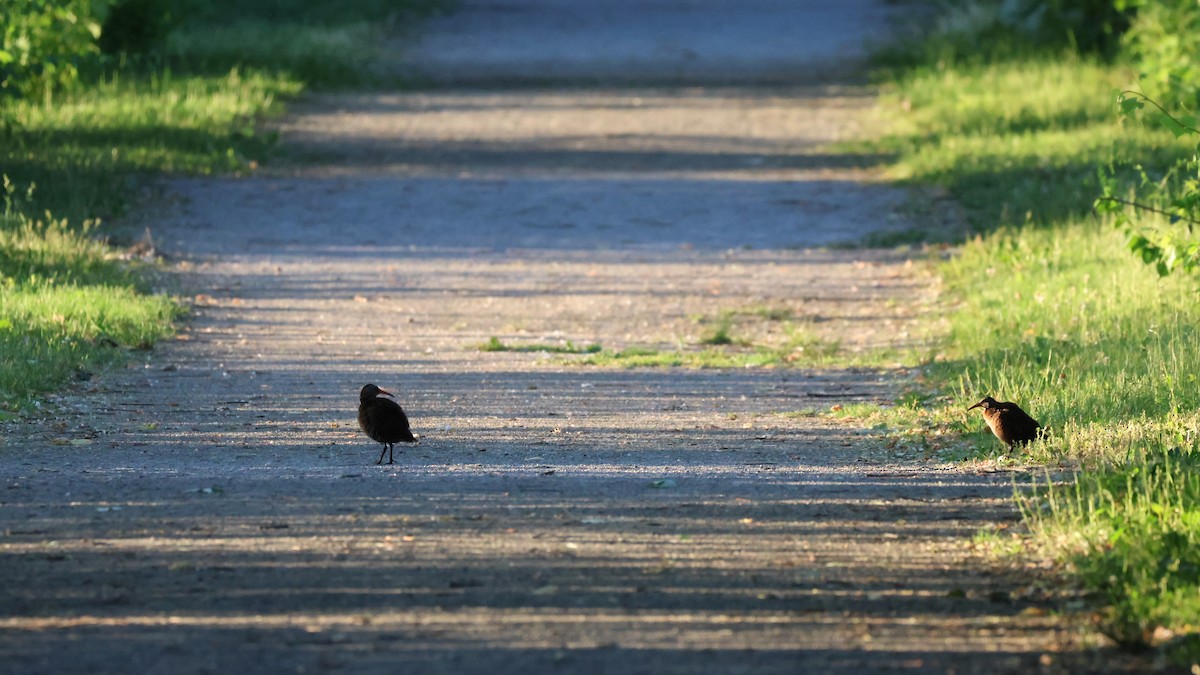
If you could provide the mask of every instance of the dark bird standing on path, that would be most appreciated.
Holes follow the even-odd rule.
[[[998,402],[989,396],[967,409],[982,408],[985,421],[995,436],[1009,446],[1031,442],[1038,437],[1041,425],[1024,411],[1017,404],[1010,402]]]
[[[358,411],[358,421],[364,433],[372,439],[383,444],[384,448],[377,463],[381,465],[384,453],[388,455],[390,464],[394,464],[392,453],[395,442],[418,442],[411,431],[408,418],[399,404],[381,396],[394,396],[373,384],[366,384],[360,392],[360,403]]]

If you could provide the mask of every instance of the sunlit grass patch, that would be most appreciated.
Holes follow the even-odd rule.
[[[234,71],[215,76],[117,72],[96,83],[56,95],[51,103],[9,99],[2,104],[8,125],[0,151],[0,166],[5,177],[4,210],[0,217],[0,398],[0,405],[9,409],[27,407],[38,393],[67,385],[92,368],[120,359],[124,349],[149,347],[172,331],[171,324],[182,310],[169,297],[151,291],[147,265],[120,260],[118,253],[103,242],[106,232],[101,221],[127,210],[143,175],[169,173],[203,174],[252,170],[275,143],[272,135],[259,133],[257,123],[277,109],[277,98],[299,92],[299,81]]]
[[[671,346],[636,344],[617,349],[605,348],[599,343],[578,344],[570,340],[559,343],[508,343],[494,336],[475,348],[487,352],[530,352],[564,355],[563,363],[592,366],[631,367],[722,368],[764,368],[853,365],[877,365],[879,355],[874,353],[848,353],[838,341],[824,338],[813,332],[805,321],[794,322],[794,311],[785,307],[755,305],[744,308],[722,310],[714,314],[691,317],[705,329],[689,342],[681,340]],[[756,341],[744,336],[754,334]],[[569,358],[577,354],[584,358]]]
[[[54,285],[45,282],[0,287],[0,409],[19,409],[29,402],[35,394],[87,376],[87,369],[119,360],[127,348],[146,349],[170,333],[170,323],[179,314],[179,306],[168,297],[142,294],[129,287]]]
[[[182,310],[172,299],[151,289],[153,271],[150,265],[120,259],[119,252],[105,244],[103,227],[97,219],[125,211],[141,174],[169,172],[208,173],[250,169],[274,141],[257,134],[255,125],[281,95],[297,91],[298,84],[232,72],[221,77],[174,77],[166,73],[145,78],[116,76],[94,86],[59,95],[52,106],[23,100],[7,102],[6,113],[14,123],[0,149],[0,163],[5,173],[4,210],[0,217],[0,403],[6,410],[28,407],[39,393],[70,385],[95,367],[120,360],[126,348],[148,348],[172,331],[172,323]]]
[[[276,141],[272,135],[259,133],[256,124],[272,111],[276,111],[278,98],[298,92],[300,83],[251,73],[232,72],[213,77],[158,75],[143,77],[116,75],[92,87],[61,95],[51,107],[27,101],[11,102],[9,112],[17,125],[5,143],[0,145],[0,164],[5,174],[17,185],[37,184],[38,188],[26,213],[39,214],[48,211],[75,224],[94,217],[119,213],[126,208],[137,175],[159,172],[207,173],[249,170],[265,157]]]
[[[1200,404],[1200,291],[1190,279],[1163,279],[1127,251],[1125,237],[1091,215],[1091,201],[1100,193],[1097,172],[1118,150],[1139,158],[1150,171],[1169,165],[1183,150],[1169,134],[1120,127],[1111,107],[1110,90],[1132,83],[1130,70],[1077,58],[1017,57],[990,62],[919,68],[897,77],[884,101],[901,121],[885,145],[900,155],[895,176],[943,186],[966,207],[976,235],[940,266],[950,329],[936,356],[923,370],[924,400],[877,415],[897,439],[940,428],[948,430],[946,456],[963,449],[964,461],[1009,453],[989,435],[979,416],[967,417],[963,410],[984,395],[1014,401],[1051,429],[1048,437],[1007,456],[1007,461],[1047,465],[1075,479],[1055,481],[1028,495],[1024,502],[1030,534],[1020,548],[1027,555],[1058,561],[1083,588],[1104,599],[1103,629],[1124,644],[1138,645],[1196,634],[1200,601],[1200,494],[1195,463]],[[1185,659],[1196,660],[1195,639],[1184,637],[1177,648]]]
[[[1052,229],[1024,229],[970,242],[944,270],[948,286],[963,302],[952,320],[946,359],[931,366],[931,375],[953,383],[962,401],[985,394],[1016,401],[1046,424],[1118,422],[1147,415],[1162,416],[1200,407],[1200,353],[1197,349],[1200,307],[1194,302],[1196,291],[1187,280],[1163,279],[1124,251],[1120,234],[1085,221]],[[1078,452],[1090,446],[1081,439],[1065,439]]]
[[[1103,610],[1104,631],[1121,644],[1132,646],[1174,641],[1176,656],[1185,662],[1200,658],[1200,507],[1200,447],[1194,437],[1198,419],[1194,415],[1174,433],[1160,426],[1127,450],[1125,459],[1077,474],[1074,484],[1051,484],[1023,498],[1023,506],[1037,546],[1067,567],[1085,586],[1102,594],[1107,604]]]
[[[702,369],[721,368],[770,367],[780,365],[777,355],[762,351],[738,351],[715,348],[696,350],[664,350],[646,347],[630,347],[622,350],[603,350],[577,362],[584,365],[633,367],[672,367]]]
[[[136,264],[120,260],[113,250],[94,237],[95,223],[87,222],[75,229],[64,220],[33,220],[16,210],[30,194],[5,183],[6,209],[0,216],[0,406],[13,410],[27,404],[35,394],[60,386],[87,367],[117,358],[122,348],[147,348],[170,333],[170,323],[182,311],[167,295],[145,293],[150,277]]]
[[[107,363],[120,356],[124,348],[147,348],[171,332],[171,323],[182,309],[166,295],[145,293],[146,276],[130,264],[116,259],[111,249],[89,236],[90,228],[72,229],[63,221],[34,221],[11,211],[0,217],[0,408],[12,410],[26,406],[37,393],[63,385],[93,366]]]
[[[898,178],[945,185],[966,207],[976,230],[990,230],[998,226],[1056,222],[1068,217],[1088,215],[1098,190],[1097,168],[1111,160],[1114,142],[1141,155],[1150,163],[1177,158],[1182,150],[1170,135],[1123,127],[1117,122],[1110,103],[1112,89],[1129,86],[1137,79],[1134,71],[1069,55],[1040,55],[982,64],[916,68],[886,85],[882,103],[896,122],[881,146],[899,157],[891,173]]]

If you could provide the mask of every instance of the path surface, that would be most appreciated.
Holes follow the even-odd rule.
[[[408,56],[410,71],[430,82],[446,84],[529,84],[559,81],[639,84],[661,82],[674,86],[728,81],[794,85],[828,81],[860,73],[869,43],[887,37],[888,4],[877,0],[739,0],[593,0],[585,3],[554,0],[461,1],[461,11],[434,23],[421,41],[397,45]]]
[[[659,31],[622,31],[636,13],[610,3],[463,3],[462,13],[436,21],[425,47],[410,52],[431,83],[461,81],[462,60],[422,57],[497,25],[496,12],[539,18],[528,40],[517,31],[533,19],[503,21],[499,45],[552,63],[566,46],[584,69],[555,75],[604,79],[609,73],[578,29],[581,6],[641,69],[638,88],[455,88],[310,100],[282,125],[293,162],[257,178],[176,181],[167,212],[148,217],[159,245],[174,253],[197,310],[179,337],[82,393],[57,397],[55,420],[11,431],[0,461],[6,488],[0,506],[0,657],[11,672],[244,672],[580,673],[1021,672],[1099,669],[1075,632],[1027,597],[1012,579],[991,575],[968,545],[979,528],[1014,519],[1008,476],[970,473],[880,448],[863,428],[812,411],[895,396],[904,371],[817,368],[812,353],[906,346],[928,334],[936,286],[897,252],[812,248],[907,224],[904,195],[874,181],[873,158],[831,154],[827,145],[870,126],[870,98],[858,90],[825,85],[756,87],[695,86],[705,72],[649,43]],[[676,25],[704,64],[723,63],[736,45],[748,45],[739,73],[820,70],[833,54],[884,30],[876,3],[679,3],[661,3],[647,26]],[[694,350],[724,310],[736,318],[732,332],[757,344],[779,345],[798,337],[793,367],[714,370],[602,368],[572,364],[576,356],[478,350],[492,336],[510,345],[547,344]],[[369,381],[398,392],[424,441],[382,468],[353,421],[357,389]],[[824,47],[756,44],[747,27],[785,6],[800,7]],[[521,67],[485,51],[478,77],[525,80]]]

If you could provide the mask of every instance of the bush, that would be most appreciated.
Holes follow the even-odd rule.
[[[1135,10],[1134,4],[1145,0],[972,0],[960,3],[946,3],[932,22],[925,22],[918,31],[923,35],[921,48],[925,63],[949,60],[965,63],[1002,59],[1048,50],[1055,53],[1068,49],[1084,54],[1100,54],[1109,59],[1116,54]]]
[[[1141,0],[1005,0],[1001,10],[1001,17],[1005,22],[1018,28],[1032,37],[1039,43],[1050,44],[1068,43],[1085,53],[1099,53],[1109,56],[1114,55],[1119,45],[1122,34],[1129,27],[1132,5]]]
[[[1166,129],[1192,147],[1191,155],[1169,167],[1142,166],[1146,158],[1134,157],[1134,171],[1120,164],[1128,159],[1118,153],[1116,164],[1103,173],[1103,194],[1096,204],[1097,212],[1114,214],[1114,224],[1126,231],[1129,249],[1163,276],[1178,271],[1200,276],[1200,240],[1194,229],[1200,222],[1200,127],[1194,107],[1200,103],[1200,68],[1193,63],[1200,50],[1200,4],[1193,0],[1139,0],[1138,12],[1125,40],[1127,52],[1139,71],[1140,92],[1124,91],[1116,96],[1119,112],[1131,120]]]
[[[96,58],[99,53],[97,42],[110,0],[5,0],[0,5],[0,97],[18,96],[48,100],[54,91],[70,85],[78,78],[81,65]]]
[[[1144,93],[1172,108],[1176,106],[1192,108],[1200,103],[1200,68],[1195,61],[1200,52],[1200,4],[1193,0],[1156,0],[1149,2],[1142,0],[1134,22],[1124,39],[1124,47],[1140,73],[1140,85]]]
[[[167,35],[172,27],[172,13],[163,0],[119,0],[111,8],[103,25],[99,40],[99,47],[106,54],[147,54],[158,50],[165,44]]]

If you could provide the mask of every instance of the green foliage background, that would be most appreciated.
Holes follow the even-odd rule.
[[[19,96],[46,100],[55,91],[72,85],[78,77],[81,69],[91,65],[99,54],[98,42],[110,0],[6,0],[0,4],[0,96]]]

